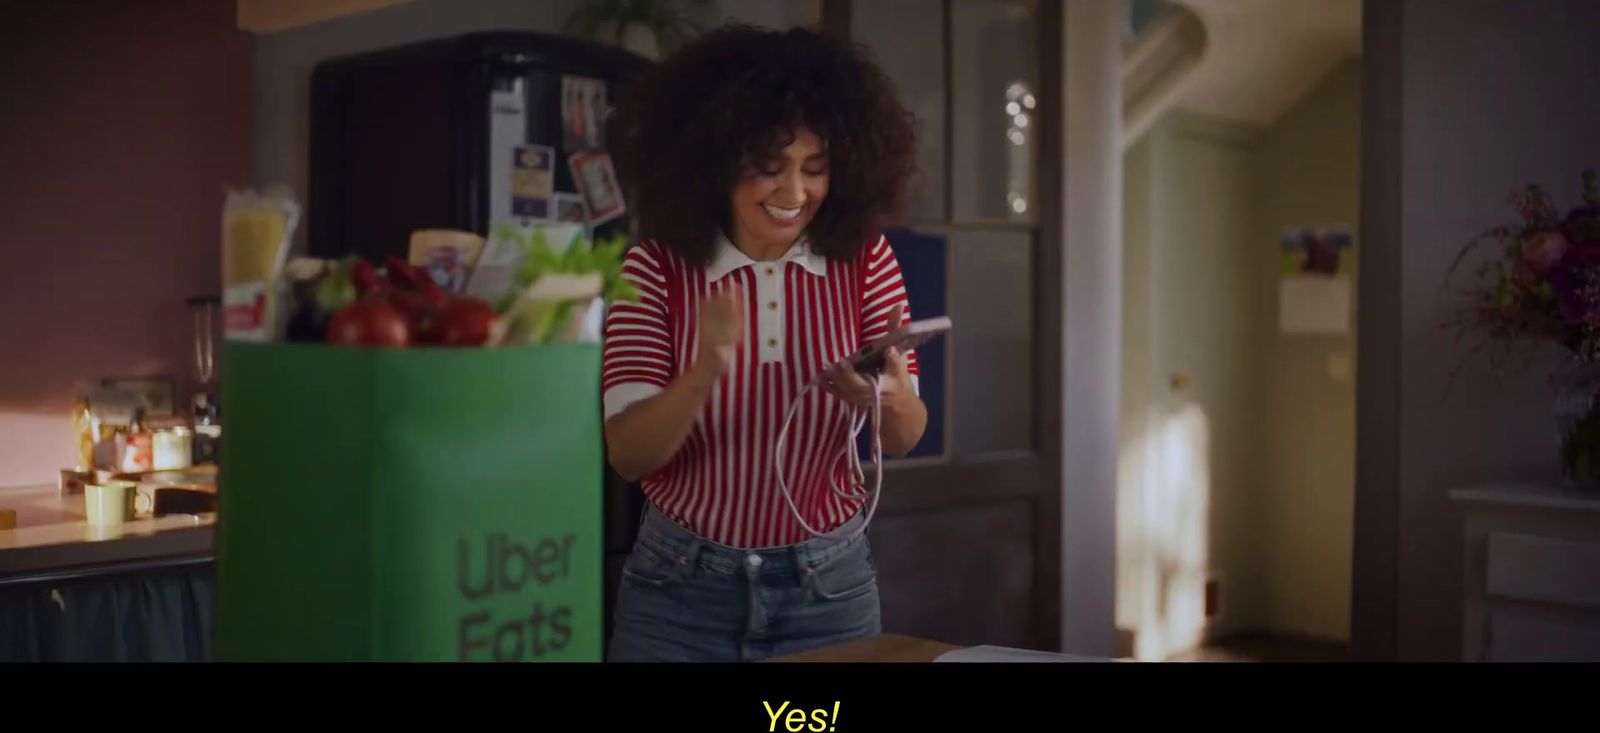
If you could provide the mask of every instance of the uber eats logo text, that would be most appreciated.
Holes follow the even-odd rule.
[[[560,539],[546,538],[527,544],[512,541],[503,533],[493,533],[484,538],[479,546],[464,538],[458,541],[457,575],[459,592],[468,600],[484,601],[500,594],[516,594],[529,585],[542,588],[569,579],[574,535],[568,535]],[[571,610],[566,606],[546,606],[541,600],[534,600],[530,607],[514,615],[492,613],[487,609],[462,615],[457,628],[460,661],[512,661],[539,657],[565,649],[572,639]]]

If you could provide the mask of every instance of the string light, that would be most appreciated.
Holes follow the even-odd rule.
[[[1038,101],[1023,82],[1013,82],[1006,90],[1006,100],[1004,109],[1008,119],[1007,139],[1013,146],[1020,147],[1027,144],[1028,138],[1025,131],[1032,120],[1028,112],[1036,107]],[[1020,191],[1012,190],[1007,193],[1008,208],[1016,215],[1024,215],[1028,210],[1028,201]],[[1022,152],[1018,151],[1010,154],[1013,159]]]

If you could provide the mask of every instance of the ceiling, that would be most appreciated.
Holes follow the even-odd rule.
[[[1192,76],[1184,81],[1184,94],[1176,101],[1179,107],[1246,123],[1267,126],[1275,121],[1341,61],[1361,54],[1361,0],[1179,0],[1197,13],[1207,29],[1208,42],[1205,54]]]

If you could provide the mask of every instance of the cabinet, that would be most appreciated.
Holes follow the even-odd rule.
[[[1464,548],[1463,660],[1469,661],[1514,662],[1600,662],[1600,491],[1585,491],[1553,486],[1500,484],[1456,490],[1451,496],[1462,508]]]
[[[26,662],[202,662],[212,660],[213,609],[216,574],[213,556],[215,513],[141,518],[105,528],[86,524],[83,495],[62,495],[54,484],[0,489],[0,503],[17,510],[19,527],[0,531],[0,664]]]
[[[209,557],[159,559],[116,565],[71,568],[23,576],[0,576],[0,663],[51,662],[128,662],[163,663],[211,662],[215,568]]]

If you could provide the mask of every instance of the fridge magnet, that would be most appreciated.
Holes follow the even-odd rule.
[[[610,156],[603,152],[586,152],[570,156],[569,163],[573,177],[581,191],[588,210],[590,225],[597,227],[622,215],[626,209],[621,188],[617,181]]]
[[[581,194],[562,192],[558,192],[553,195],[554,222],[584,225],[588,223],[587,209]]]
[[[599,150],[603,148],[602,130],[607,108],[605,85],[603,81],[586,77],[563,76],[562,105],[563,135],[565,150],[571,152]]]
[[[555,152],[552,147],[540,145],[529,145],[517,148],[513,166],[511,186],[512,196],[512,214],[517,216],[543,219],[549,217],[551,212],[551,199],[554,193],[553,170]]]

